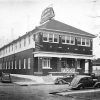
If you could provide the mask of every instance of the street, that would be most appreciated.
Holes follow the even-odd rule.
[[[99,91],[97,92],[96,93],[94,89],[94,92],[87,93],[83,93],[77,94],[79,93],[73,94],[69,94],[64,96],[49,94],[50,93],[57,91],[65,91],[67,86],[68,85],[37,85],[21,86],[16,84],[10,83],[0,83],[0,100],[99,100],[100,98],[100,93]],[[95,89],[98,90],[100,89]],[[84,90],[79,90],[82,91]],[[93,92],[93,89],[92,90]]]

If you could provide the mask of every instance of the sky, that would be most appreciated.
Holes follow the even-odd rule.
[[[5,44],[15,39],[29,31],[34,29],[35,27],[39,25],[41,17],[42,11],[47,7],[52,6],[54,10],[55,14],[55,19],[64,23],[75,27],[90,33],[95,35],[98,37],[94,39],[93,55],[94,54],[96,58],[100,58],[100,38],[99,40],[100,32],[100,0],[0,0],[0,45],[1,47]]]

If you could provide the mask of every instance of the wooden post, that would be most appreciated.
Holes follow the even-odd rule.
[[[89,60],[89,72],[91,75],[92,71],[92,60]]]
[[[58,58],[57,67],[57,71],[60,72],[61,72],[61,58]]]
[[[38,72],[42,73],[42,58],[40,57],[38,57]]]

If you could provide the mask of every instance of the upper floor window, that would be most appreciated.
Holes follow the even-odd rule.
[[[70,35],[62,35],[61,38],[62,43],[71,44],[75,44],[75,37]]]
[[[52,42],[57,43],[59,42],[59,35],[55,33],[43,33],[43,42],[51,42],[54,43]]]
[[[82,45],[85,45],[85,38],[82,38]]]
[[[54,42],[59,42],[59,35],[58,34],[54,34]]]
[[[81,45],[81,37],[77,37],[77,45]]]
[[[29,34],[28,39],[29,45],[30,43],[30,36]]]
[[[48,34],[47,33],[43,33],[43,40],[44,42],[48,42]]]
[[[21,40],[19,40],[19,48],[21,48]]]
[[[26,38],[24,38],[24,46],[26,46]]]
[[[66,37],[66,43],[70,43],[70,36],[68,34]]]
[[[71,44],[75,44],[75,37],[73,36],[71,36]]]
[[[53,34],[51,32],[49,35],[49,42],[53,42]]]
[[[77,37],[77,45],[84,46],[90,46],[90,39],[89,38],[81,37]]]
[[[90,46],[90,39],[86,39],[86,46]]]

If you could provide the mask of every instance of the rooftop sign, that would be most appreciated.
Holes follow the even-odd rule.
[[[51,19],[55,16],[54,11],[52,7],[49,7],[47,8],[42,12],[40,24],[45,23],[43,22],[47,22],[46,21]]]

